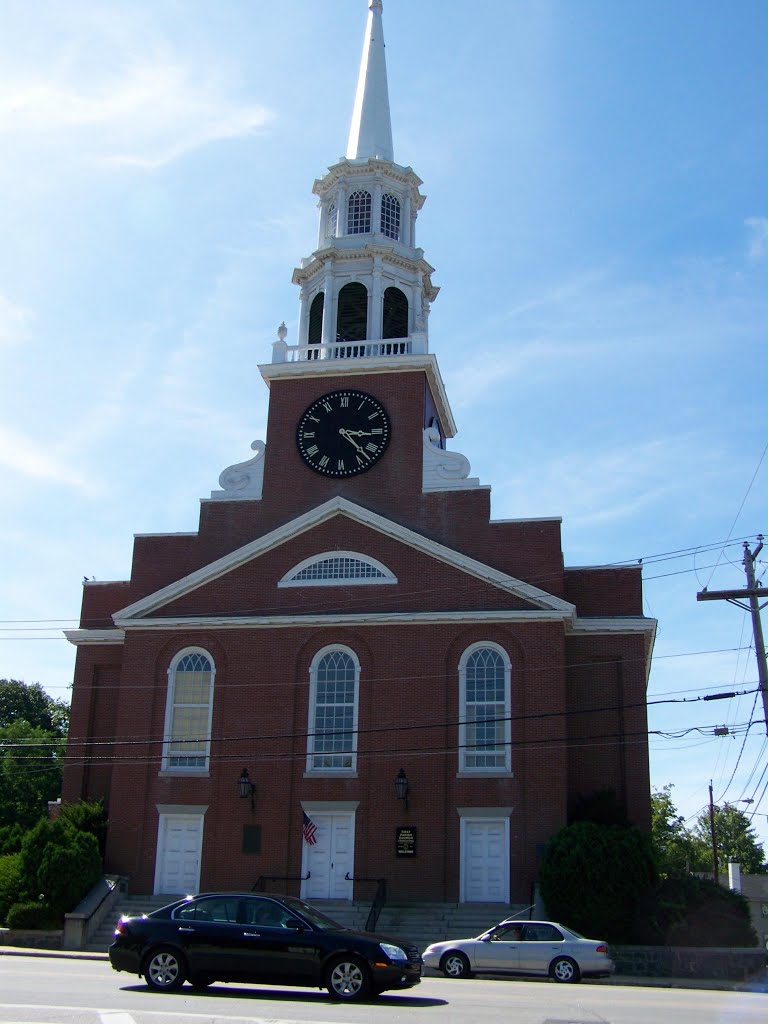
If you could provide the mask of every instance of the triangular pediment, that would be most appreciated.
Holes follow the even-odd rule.
[[[124,627],[146,625],[176,616],[211,621],[227,616],[230,623],[235,615],[241,620],[264,615],[263,610],[243,608],[242,601],[232,607],[226,598],[228,577],[233,581],[233,593],[245,570],[282,548],[290,563],[300,545],[297,540],[316,532],[318,554],[328,548],[329,525],[341,518],[348,522],[343,535],[347,537],[350,530],[369,539],[370,555],[377,557],[378,546],[386,542],[392,552],[406,548],[411,562],[420,564],[422,570],[431,566],[435,573],[455,582],[462,579],[479,594],[486,593],[496,596],[485,608],[505,608],[523,617],[550,618],[572,620],[575,610],[573,605],[540,589],[424,536],[342,497],[335,497],[276,529],[113,614],[115,624]],[[279,617],[267,593],[265,599],[272,619]],[[187,601],[193,594],[198,600]]]

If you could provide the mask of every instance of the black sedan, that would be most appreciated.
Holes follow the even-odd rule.
[[[205,989],[215,981],[326,988],[333,998],[344,1001],[361,1000],[388,990],[409,988],[421,982],[422,959],[415,945],[347,929],[297,898],[267,894],[210,893],[187,897],[142,917],[124,917],[118,922],[109,955],[113,969],[143,975],[149,988],[159,991],[175,991],[187,980],[195,989]]]

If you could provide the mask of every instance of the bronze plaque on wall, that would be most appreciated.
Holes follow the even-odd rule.
[[[414,856],[416,853],[416,829],[412,827],[398,827],[396,830],[396,856]]]

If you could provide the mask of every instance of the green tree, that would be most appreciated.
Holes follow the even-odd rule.
[[[721,806],[714,806],[714,823],[718,854],[718,869],[721,875],[726,875],[730,860],[739,863],[744,874],[768,874],[768,866],[764,849],[759,841],[747,815],[741,810],[732,805],[726,803]],[[712,838],[709,812],[704,812],[698,818],[693,832],[693,836],[699,856],[700,870],[712,870]]]
[[[62,762],[64,750],[64,740],[58,734],[30,725],[25,719],[19,719],[0,729],[0,827],[18,825],[25,829],[30,828],[46,810],[48,801],[57,798],[61,792]]]
[[[672,874],[686,873],[694,868],[701,856],[700,847],[686,827],[684,818],[678,813],[671,796],[672,784],[668,784],[659,790],[653,790],[651,796],[651,838],[660,872],[667,875]]]
[[[18,680],[0,679],[0,730],[16,722],[25,721],[32,727],[41,729],[60,737],[67,734],[69,716],[69,708],[66,703],[50,697],[38,683],[28,685]]]
[[[81,800],[75,803],[66,803],[62,805],[60,818],[80,831],[91,833],[96,837],[100,854],[103,859],[105,848],[108,823],[106,812],[103,800],[99,799],[93,801]]]
[[[562,829],[549,841],[540,869],[541,894],[551,917],[586,934],[614,942],[633,941],[640,906],[647,902],[656,882],[655,861],[649,836],[634,826],[601,825],[590,821],[579,821]]]
[[[59,915],[70,911],[97,881],[101,873],[101,860],[96,837],[92,833],[80,831],[63,819],[54,820],[42,819],[25,836],[19,856],[23,889],[22,898],[41,901]]]

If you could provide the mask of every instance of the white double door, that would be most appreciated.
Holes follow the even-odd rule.
[[[310,817],[316,827],[314,844],[303,843],[301,896],[305,899],[312,900],[330,899],[335,900],[351,900],[353,895],[354,847],[354,813],[311,813]]]
[[[491,818],[461,817],[461,902],[493,902],[508,903],[509,897],[509,818]]]

